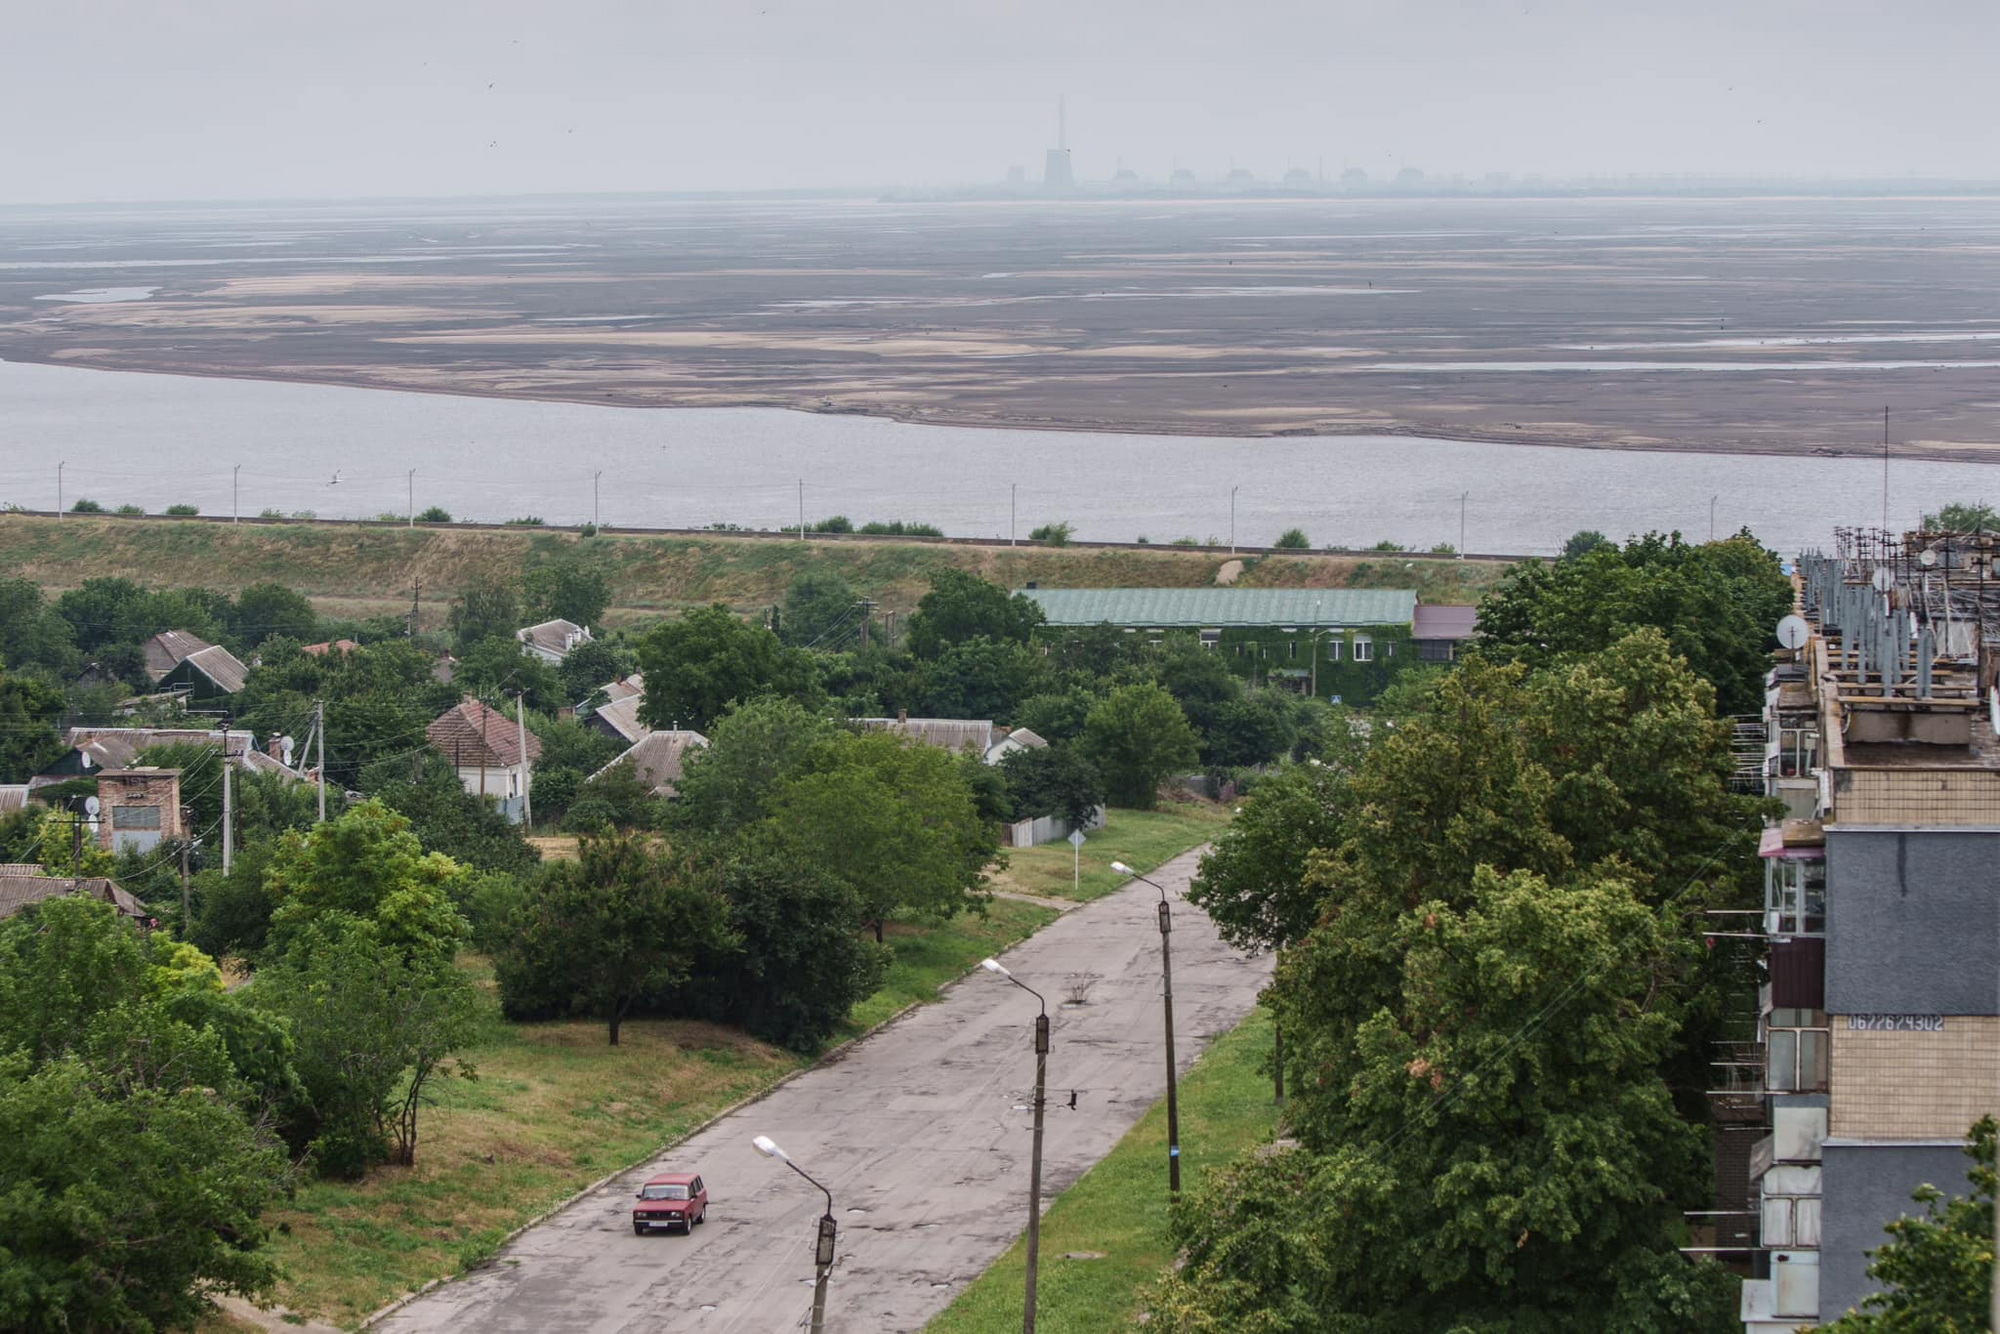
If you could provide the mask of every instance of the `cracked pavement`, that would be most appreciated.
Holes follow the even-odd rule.
[[[1002,979],[976,970],[922,1006],[527,1230],[478,1270],[427,1293],[374,1326],[382,1331],[544,1331],[580,1334],[686,1330],[766,1334],[799,1326],[810,1305],[815,1225],[824,1199],[788,1168],[755,1153],[751,1137],[766,1134],[833,1193],[841,1253],[830,1284],[826,1329],[847,1334],[918,1330],[998,1257],[1024,1229],[1030,1149],[1034,1000]],[[1049,999],[1052,1024],[1043,1208],[1107,1153],[1165,1090],[1156,891],[1138,882],[1063,916],[1001,957],[1003,964]],[[1196,849],[1151,873],[1176,896],[1173,933],[1177,1056],[1183,1073],[1210,1041],[1249,1013],[1270,973],[1270,958],[1249,959],[1221,942],[1204,913],[1180,900],[1199,858]],[[709,1220],[692,1235],[631,1233],[628,1207],[640,1180],[670,1170],[699,1171],[710,1189]],[[1083,1005],[1066,1004],[1072,980],[1095,978]]]

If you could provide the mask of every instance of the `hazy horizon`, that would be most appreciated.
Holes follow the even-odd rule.
[[[1080,8],[1029,0],[957,10],[911,0],[868,0],[837,13],[801,0],[755,0],[727,7],[586,0],[553,16],[541,5],[441,0],[407,9],[372,0],[299,12],[244,0],[213,0],[182,14],[139,0],[90,0],[18,14],[0,59],[1,204],[926,188],[997,182],[1016,165],[1034,182],[1056,137],[1056,97],[1067,94],[1070,145],[1079,179],[1107,179],[1120,164],[1158,181],[1180,166],[1215,181],[1236,165],[1272,181],[1294,166],[1330,177],[1357,166],[1379,180],[1412,166],[1433,177],[1687,175],[1813,179],[2000,179],[2000,137],[1983,102],[1991,50],[2000,49],[2000,7],[1968,0],[1924,0],[1892,10],[1861,0],[1696,3],[1634,10],[1582,0],[1304,6],[1268,0],[1215,8],[1112,0]]]

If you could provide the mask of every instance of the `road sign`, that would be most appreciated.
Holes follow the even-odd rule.
[[[1087,841],[1084,833],[1080,830],[1073,830],[1068,836],[1068,840],[1073,847],[1080,848]]]

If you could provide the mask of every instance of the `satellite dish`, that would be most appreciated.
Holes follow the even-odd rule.
[[[1888,592],[1894,584],[1894,574],[1885,566],[1878,566],[1874,571],[1871,577],[1871,584],[1878,592]]]
[[[1776,637],[1779,643],[1788,650],[1796,650],[1804,647],[1810,636],[1810,628],[1804,619],[1796,615],[1787,615],[1780,620],[1776,627]]]
[[[84,809],[87,815],[94,817],[98,816],[101,810],[101,803],[99,798],[95,795],[86,797],[84,804]]]

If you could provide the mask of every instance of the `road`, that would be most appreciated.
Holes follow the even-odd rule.
[[[1026,1225],[1035,1001],[997,976],[977,971],[949,987],[941,1001],[914,1011],[525,1232],[484,1267],[396,1311],[376,1328],[386,1331],[526,1331],[586,1334],[696,1330],[725,1334],[781,1334],[799,1324],[810,1304],[813,1230],[824,1199],[789,1169],[754,1152],[751,1137],[767,1134],[833,1192],[842,1253],[831,1283],[827,1328],[847,1334],[918,1330],[1012,1243]],[[1016,976],[1048,997],[1052,1020],[1043,1198],[1052,1199],[1096,1163],[1164,1092],[1157,893],[1139,882],[1065,916],[1002,957]],[[1177,1051],[1183,1070],[1216,1037],[1250,1011],[1269,974],[1269,958],[1247,959],[1220,942],[1204,913],[1179,901],[1198,858],[1189,852],[1153,874],[1176,894],[1174,951]],[[711,1191],[710,1220],[691,1236],[631,1233],[628,1209],[638,1181],[670,1169],[700,1171]],[[1083,1005],[1069,1003],[1071,984],[1094,978]]]

